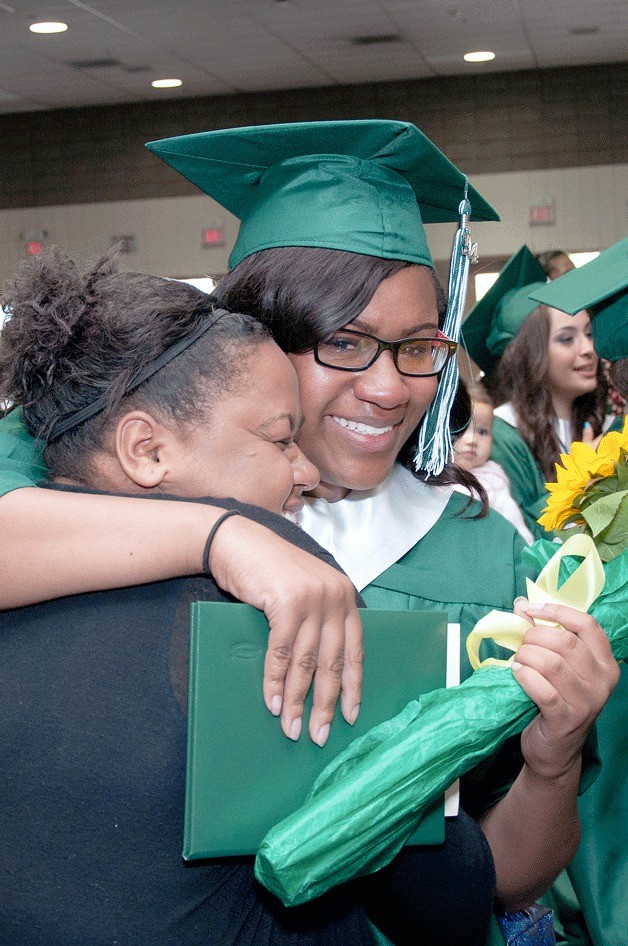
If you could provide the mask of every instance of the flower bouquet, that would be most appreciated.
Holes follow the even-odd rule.
[[[392,861],[432,803],[458,778],[496,750],[506,738],[520,733],[538,712],[507,666],[512,661],[480,658],[481,642],[487,637],[515,651],[530,624],[515,615],[493,611],[478,622],[466,643],[475,672],[458,687],[436,690],[409,704],[399,715],[359,738],[321,773],[304,805],[268,832],[256,857],[255,872],[259,881],[289,906],[303,903],[352,878],[374,872]],[[592,613],[607,632],[617,660],[628,658],[628,533],[626,493],[626,427],[624,433],[583,452],[579,443],[563,461],[566,472],[551,493],[547,511],[561,527],[569,522],[568,539],[560,546],[542,539],[525,552],[527,562],[542,570],[535,582],[528,581],[528,598],[533,602],[557,601]],[[597,545],[607,562],[604,566]]]
[[[561,454],[561,464],[556,464],[557,482],[545,484],[550,496],[538,522],[548,531],[556,530],[559,537],[565,539],[577,532],[591,535],[602,561],[607,562],[621,554],[628,546],[628,417],[621,432],[611,432],[602,437],[597,450],[585,443],[574,442],[568,454]]]

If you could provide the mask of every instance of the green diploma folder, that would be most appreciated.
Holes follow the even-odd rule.
[[[188,859],[255,854],[269,829],[303,803],[316,777],[354,738],[401,711],[407,703],[421,694],[445,685],[447,657],[447,613],[437,612],[362,610],[365,655],[363,696],[360,714],[353,728],[346,724],[338,708],[327,744],[321,749],[309,739],[306,723],[312,698],[307,698],[302,737],[295,744],[283,735],[278,720],[267,711],[262,696],[263,668],[269,627],[263,614],[248,605],[198,602],[192,604],[188,737],[183,858]],[[444,807],[441,799],[427,813],[408,842],[412,844],[438,844],[444,841]]]

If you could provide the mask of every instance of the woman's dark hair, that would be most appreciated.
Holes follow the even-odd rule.
[[[624,400],[628,400],[628,358],[622,358],[608,364],[608,373],[613,386]]]
[[[507,347],[497,368],[495,400],[497,404],[511,402],[517,416],[517,429],[531,451],[547,480],[552,481],[556,479],[555,465],[564,449],[559,442],[555,425],[555,414],[548,380],[550,323],[547,308],[539,305],[526,319],[514,339]],[[574,439],[581,439],[585,421],[591,423],[595,436],[602,432],[606,406],[607,386],[603,376],[602,365],[599,361],[597,375],[598,383],[594,391],[580,396],[573,403],[572,417]]]
[[[231,310],[244,311],[254,316],[266,326],[282,349],[289,353],[303,353],[357,317],[369,303],[382,281],[413,264],[406,261],[390,260],[337,250],[314,247],[286,247],[261,251],[246,258],[230,273],[221,279],[215,291],[220,304]],[[439,294],[444,297],[439,285]]]
[[[52,476],[65,476],[89,485],[93,472],[91,465],[94,452],[103,446],[105,434],[115,426],[116,418],[131,408],[141,408],[184,425],[202,420],[209,402],[236,386],[245,369],[251,343],[270,340],[270,334],[252,317],[231,313],[220,316],[206,333],[128,395],[127,387],[135,377],[169,347],[193,334],[209,319],[215,319],[215,300],[187,284],[140,273],[119,271],[113,253],[106,256],[84,275],[67,255],[56,248],[22,263],[0,299],[0,305],[10,314],[0,336],[0,398],[22,407],[25,422],[32,435],[46,440],[55,424],[104,396],[105,409],[45,446],[44,459]]]
[[[232,310],[245,311],[261,321],[269,330],[280,347],[287,353],[303,353],[355,319],[367,306],[383,280],[414,264],[400,260],[392,260],[339,250],[314,247],[284,247],[260,251],[246,258],[218,283],[215,293],[220,305]],[[485,515],[485,492],[474,476],[453,464],[447,464],[440,475],[430,477],[430,482],[439,485],[458,483],[468,487],[481,498]],[[415,471],[413,460],[418,429],[412,433],[397,459],[420,479],[425,480],[428,474]],[[428,268],[435,287],[439,324],[442,328],[447,306],[447,298],[434,270]]]

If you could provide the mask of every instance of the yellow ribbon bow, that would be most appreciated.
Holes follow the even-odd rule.
[[[583,612],[587,611],[603,589],[605,577],[602,563],[591,536],[579,534],[568,538],[544,567],[535,582],[527,579],[528,600],[532,604],[555,604],[566,605]],[[493,610],[479,621],[469,635],[466,642],[469,659],[474,670],[491,666],[509,667],[527,631],[532,625],[526,620],[512,613]],[[484,639],[491,639],[499,645],[514,652],[510,659],[487,658],[481,661],[479,654],[481,644]],[[559,588],[558,584],[561,559],[567,555],[582,556],[583,560],[572,574]],[[551,622],[539,620],[533,623],[551,625]]]

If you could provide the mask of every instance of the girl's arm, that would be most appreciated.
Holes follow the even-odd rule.
[[[201,572],[203,551],[208,534],[225,509],[198,503],[159,501],[25,488],[13,490],[0,498],[0,609],[8,609],[66,595],[152,582]],[[362,636],[354,589],[347,576],[244,516],[232,516],[219,527],[211,547],[210,566],[217,585],[238,599],[263,610],[271,626],[264,678],[264,699],[270,711],[279,716],[286,736],[299,737],[305,695],[314,681],[314,702],[309,724],[310,736],[319,743],[325,741],[341,687],[343,715],[352,723],[359,708],[361,690]]]

